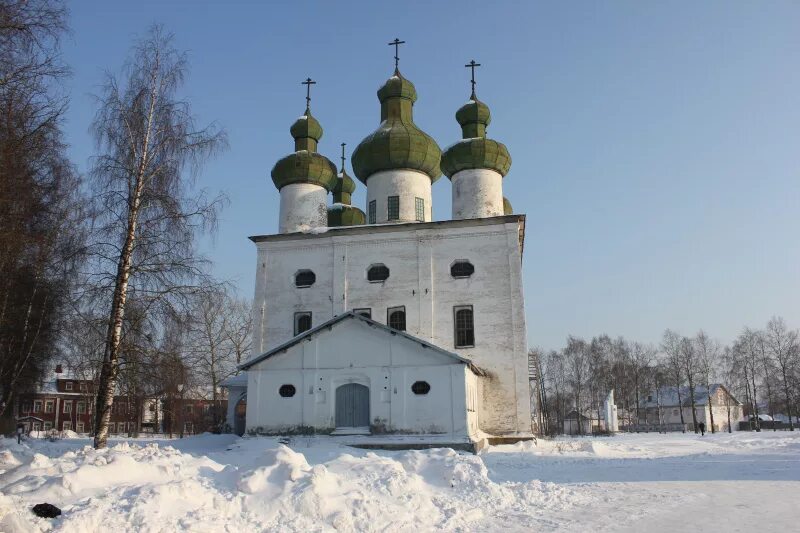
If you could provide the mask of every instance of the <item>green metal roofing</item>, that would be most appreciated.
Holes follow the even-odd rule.
[[[357,178],[364,183],[374,173],[386,170],[399,169],[415,170],[427,174],[434,183],[441,175],[440,166],[441,150],[435,141],[416,126],[413,120],[413,105],[417,97],[413,83],[406,79],[397,70],[377,92],[381,105],[381,123],[377,129],[363,140],[354,151],[352,157],[353,170]]]
[[[363,225],[366,223],[366,217],[364,212],[360,209],[351,205],[340,203],[335,203],[329,207],[327,212],[328,218],[328,227],[352,226]]]
[[[323,133],[321,125],[311,114],[310,110],[306,108],[304,115],[298,118],[289,129],[295,140],[295,152],[279,160],[274,166],[271,173],[274,184],[279,190],[288,184],[305,183],[318,185],[331,192],[337,182],[336,167],[329,159],[316,152],[317,144]]]
[[[509,200],[505,197],[503,197],[503,201],[504,215],[508,215],[513,214],[513,210],[512,205]]]
[[[446,149],[442,155],[441,164],[441,171],[450,178],[459,171],[467,169],[477,169],[481,168],[493,170],[504,176],[508,173],[511,165],[511,157],[505,145],[497,141],[486,138],[486,128],[492,119],[488,106],[479,100],[473,92],[470,100],[456,112],[456,119],[462,127],[462,139]]]
[[[356,185],[353,179],[347,174],[345,168],[338,174],[336,182],[332,190],[334,202],[349,204],[351,203],[351,194],[356,190]]]

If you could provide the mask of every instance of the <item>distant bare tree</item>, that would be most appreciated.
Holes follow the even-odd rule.
[[[711,386],[712,382],[712,378],[719,362],[720,350],[719,346],[714,340],[710,339],[704,331],[700,330],[694,340],[696,351],[698,376],[702,383],[706,387],[708,407],[710,415],[710,431],[715,434],[715,423],[712,402]]]
[[[681,387],[684,381],[684,368],[682,354],[682,337],[668,328],[664,333],[661,346],[666,356],[665,362],[671,374],[676,391],[679,407],[680,418],[681,420],[682,432],[685,432],[685,422],[683,413],[683,409]]]
[[[578,434],[583,434],[583,428],[581,419],[584,407],[585,394],[585,389],[588,382],[590,368],[589,361],[589,348],[584,340],[570,336],[567,340],[567,345],[563,353],[566,365],[567,381],[571,386],[575,408],[577,415]]]
[[[129,292],[133,291],[147,313],[166,301],[169,295],[191,290],[197,284],[192,281],[203,274],[205,263],[197,254],[194,244],[197,232],[212,228],[222,198],[208,199],[203,192],[192,191],[193,177],[206,159],[225,146],[225,134],[213,126],[197,129],[188,103],[178,99],[175,95],[184,82],[188,65],[186,57],[172,46],[172,36],[155,26],[147,36],[136,44],[126,65],[122,84],[112,75],[108,76],[93,127],[100,154],[92,165],[93,192],[97,201],[97,231],[93,251],[97,264],[96,284],[109,289],[107,334],[96,409],[95,448],[105,447],[114,394],[117,383],[124,321]]]
[[[790,390],[790,373],[800,365],[800,341],[798,341],[798,332],[794,330],[789,330],[781,317],[772,317],[766,326],[765,341],[772,359],[779,370],[781,382],[784,394],[784,399],[791,431],[794,431],[792,407],[793,402]]]

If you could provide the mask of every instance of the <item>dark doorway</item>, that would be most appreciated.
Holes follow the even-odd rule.
[[[369,426],[370,421],[369,412],[369,388],[364,385],[353,383],[340,386],[336,389],[335,422],[337,428],[348,428],[365,427]]]

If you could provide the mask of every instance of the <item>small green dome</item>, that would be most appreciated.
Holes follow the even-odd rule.
[[[323,130],[317,119],[311,115],[310,110],[307,108],[305,114],[299,117],[293,124],[290,129],[290,133],[294,139],[309,138],[318,141],[322,138]]]
[[[494,170],[504,177],[508,172],[511,165],[511,157],[505,145],[497,141],[486,138],[486,128],[492,119],[488,106],[477,99],[473,93],[470,100],[456,112],[456,119],[462,127],[462,139],[446,149],[442,155],[441,164],[441,170],[449,179],[458,172],[467,169],[487,169]]]
[[[360,209],[351,205],[339,203],[335,203],[329,207],[327,212],[328,218],[328,227],[353,226],[360,225],[364,225],[366,221],[365,213]]]
[[[370,176],[377,172],[394,169],[408,169],[426,173],[434,183],[441,175],[440,166],[441,150],[435,141],[416,126],[413,120],[413,105],[417,96],[413,83],[406,79],[396,70],[394,75],[378,90],[378,97],[381,103],[381,123],[377,130],[365,137],[352,154],[352,162],[354,173],[359,180],[365,183]]]
[[[513,214],[513,209],[511,204],[509,200],[505,197],[503,197],[503,203],[504,215],[508,215]]]
[[[335,194],[340,194],[342,193],[351,194],[356,190],[356,185],[353,179],[348,175],[343,168],[342,171],[338,174],[336,183],[332,191]]]
[[[290,131],[295,140],[295,152],[279,160],[274,166],[271,172],[272,179],[278,190],[289,184],[306,183],[318,185],[331,192],[337,182],[336,167],[330,160],[316,152],[317,144],[323,133],[320,123],[311,114],[307,107],[305,113],[291,126]]]
[[[474,98],[469,101],[456,111],[456,119],[463,128],[472,124],[483,125],[484,129],[483,132],[485,136],[485,127],[489,125],[491,121],[491,115],[489,107],[484,103]],[[482,136],[478,134],[473,136]]]

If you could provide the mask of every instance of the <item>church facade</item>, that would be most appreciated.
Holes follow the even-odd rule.
[[[381,107],[379,127],[359,144],[352,156],[353,173],[367,188],[366,212],[350,205],[355,183],[342,165],[340,171],[316,150],[323,130],[308,108],[291,128],[296,150],[276,163],[271,174],[280,195],[279,234],[250,237],[257,247],[253,356],[241,366],[247,377],[230,384],[229,406],[234,409],[239,398],[246,398],[246,431],[253,433],[274,434],[297,433],[444,435],[459,441],[474,441],[482,437],[528,438],[532,432],[522,274],[525,216],[512,213],[501,186],[512,161],[504,145],[485,136],[490,119],[489,108],[472,93],[468,102],[455,113],[464,137],[442,153],[437,143],[413,122],[414,85],[397,70],[377,92]],[[451,180],[453,203],[451,220],[432,221],[432,185],[444,173]]]

